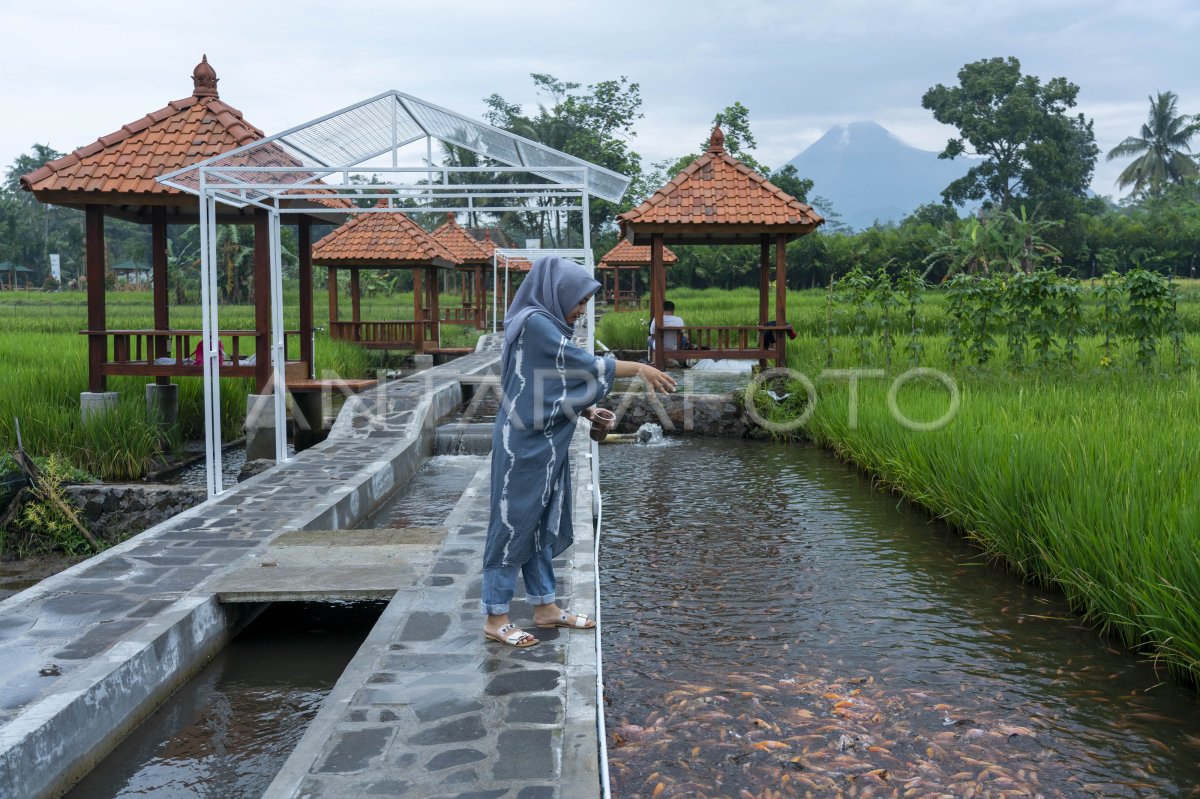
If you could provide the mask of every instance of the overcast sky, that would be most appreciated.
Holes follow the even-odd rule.
[[[1148,110],[1148,94],[1175,90],[1183,113],[1200,113],[1200,0],[904,0],[673,2],[610,0],[603,2],[459,2],[448,3],[243,0],[239,2],[99,2],[0,0],[0,109],[0,165],[6,167],[36,141],[67,152],[192,92],[190,72],[205,52],[219,75],[221,97],[269,135],[389,89],[400,90],[470,116],[482,117],[484,97],[494,93],[530,107],[538,101],[528,74],[539,71],[586,84],[625,75],[640,84],[645,108],[633,146],[648,163],[692,151],[705,138],[714,113],[737,99],[750,109],[758,160],[776,167],[803,150],[833,124],[874,119],[914,146],[939,151],[950,133],[919,105],[923,92],[936,83],[953,84],[963,63],[993,56],[1017,56],[1024,70],[1043,79],[1063,76],[1080,86],[1079,110],[1093,119],[1100,157],[1092,189],[1111,196],[1123,162],[1105,163],[1103,153],[1140,128]]]

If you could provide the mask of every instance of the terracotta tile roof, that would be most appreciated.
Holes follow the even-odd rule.
[[[405,214],[398,210],[389,212],[370,212],[360,213],[313,245],[313,262],[320,265],[337,266],[364,266],[384,268],[393,267],[432,266],[448,267],[460,264],[460,260],[445,246],[433,238]],[[385,201],[375,207],[386,207]]]
[[[601,269],[612,269],[619,266],[648,266],[651,262],[651,245],[635,245],[627,239],[622,238],[617,245],[602,257],[597,267]],[[678,258],[676,254],[668,248],[664,247],[663,258],[664,264],[671,264],[677,262]]]
[[[179,191],[155,182],[157,176],[263,138],[263,132],[246,121],[241,112],[220,100],[216,92],[216,77],[205,58],[194,72],[194,94],[147,115],[22,177],[22,186],[36,194],[48,192],[74,192],[155,195],[181,195]]]
[[[694,228],[687,233],[698,236],[705,232],[719,234],[724,229],[738,228],[743,232],[772,233],[776,232],[799,233],[809,232],[825,220],[808,205],[800,202],[772,184],[764,177],[725,152],[723,134],[718,126],[713,132],[709,149],[639,206],[617,217],[623,234],[628,235],[630,226],[640,242],[645,233]]]
[[[498,247],[507,248],[514,248],[516,245],[503,231],[497,228],[463,228],[467,232],[487,249],[490,257],[493,250]]]
[[[502,272],[506,266],[510,272],[527,272],[531,271],[533,263],[526,258],[516,257],[502,258],[497,260],[497,267]]]
[[[488,246],[477,240],[458,224],[455,213],[449,212],[446,221],[429,235],[442,244],[465,265],[490,264],[492,260],[492,251],[494,247],[488,239]]]

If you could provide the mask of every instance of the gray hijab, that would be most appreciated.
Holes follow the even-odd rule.
[[[564,336],[570,337],[574,328],[567,321],[566,316],[574,307],[600,289],[601,285],[576,263],[557,256],[547,256],[537,260],[517,291],[504,319],[504,349],[506,353],[517,340],[526,322],[532,314],[540,313],[551,319]]]

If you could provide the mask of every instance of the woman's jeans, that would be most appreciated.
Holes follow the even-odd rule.
[[[504,615],[508,613],[515,589],[518,572],[523,574],[526,592],[526,601],[537,606],[555,602],[555,580],[552,564],[553,555],[551,546],[547,546],[534,553],[533,557],[523,565],[484,570],[481,606],[482,612],[489,615]]]

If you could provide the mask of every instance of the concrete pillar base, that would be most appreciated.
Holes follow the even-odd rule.
[[[324,425],[325,416],[324,411],[325,398],[322,392],[300,392],[292,395],[293,407],[293,415],[295,423],[293,443],[297,453],[325,440],[329,432]]]
[[[246,461],[265,459],[266,460],[276,460],[276,435],[274,413],[274,404],[275,398],[273,394],[259,395],[249,394],[247,400],[245,426],[246,450]]]
[[[176,423],[178,416],[178,385],[173,383],[163,384],[151,383],[145,385],[145,393],[148,419],[156,423],[162,428],[168,428]]]
[[[116,407],[119,396],[118,392],[84,392],[80,393],[81,418],[85,422],[95,415],[103,415]]]

